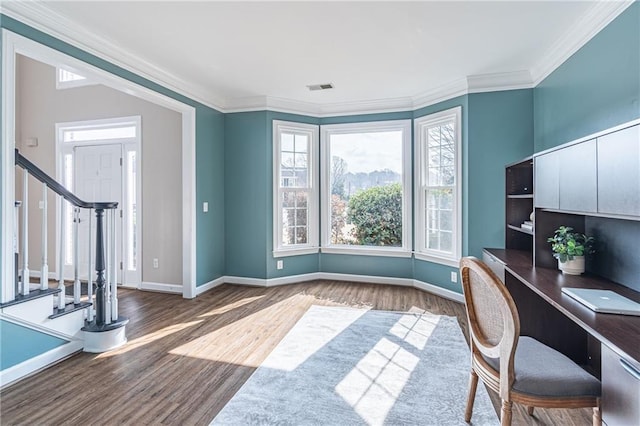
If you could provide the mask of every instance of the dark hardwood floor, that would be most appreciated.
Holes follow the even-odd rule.
[[[0,393],[0,424],[5,425],[86,425],[143,424],[207,425],[312,304],[363,307],[381,310],[429,312],[457,317],[466,335],[466,321],[463,305],[415,289],[393,286],[323,281],[269,288],[258,288],[223,285],[191,300],[186,300],[177,295],[119,289],[121,315],[131,318],[127,330],[128,343],[122,348],[103,354],[81,353],[9,387]],[[514,425],[586,425],[591,423],[591,410],[536,410],[533,417],[529,417],[524,408],[514,406]],[[497,397],[490,392],[495,407],[498,402]]]

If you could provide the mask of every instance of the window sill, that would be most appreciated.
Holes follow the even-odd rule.
[[[410,258],[413,254],[409,251],[403,248],[383,248],[369,247],[355,246],[353,247],[322,247],[321,252],[325,254],[344,254],[353,255],[374,256],[397,257]]]
[[[319,247],[306,247],[304,248],[284,249],[273,251],[273,257],[275,258],[293,256],[301,255],[314,254],[319,252]]]
[[[415,259],[439,264],[456,268],[460,267],[459,266],[459,259],[455,259],[436,256],[418,252],[414,252]]]

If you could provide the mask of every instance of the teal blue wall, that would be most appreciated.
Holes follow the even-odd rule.
[[[224,183],[225,179],[224,146],[224,114],[210,108],[196,108],[196,209],[197,213],[196,222],[197,237],[196,246],[197,285],[201,285],[217,278],[225,275],[225,213],[224,198],[225,190]],[[209,202],[209,212],[204,213],[202,207],[204,201]]]
[[[226,114],[225,119],[225,165],[226,275],[266,279],[317,272],[412,278],[459,292],[461,286],[450,281],[450,272],[458,269],[410,258],[325,254],[283,257],[284,269],[276,270],[277,259],[273,257],[272,150],[272,123],[273,119],[314,124],[328,124],[407,119],[416,118],[458,106],[462,106],[463,196],[463,254],[481,255],[482,246],[502,247],[504,243],[504,165],[532,154],[533,114],[532,89],[462,96],[411,112],[404,112],[320,118],[272,112],[255,112]]]
[[[0,370],[4,370],[36,356],[43,354],[68,342],[68,341],[21,326],[4,320],[0,320],[0,352]],[[8,351],[6,348],[12,348]]]
[[[118,76],[193,107],[196,111],[196,199],[200,202],[209,200],[211,208],[210,213],[202,214],[200,207],[196,218],[197,228],[197,284],[201,285],[224,275],[224,210],[218,201],[224,199],[223,171],[224,139],[224,125],[223,114],[200,103],[102,59],[6,16],[2,15],[0,21],[2,27]]]
[[[468,219],[465,235],[466,243],[466,254],[481,257],[483,247],[504,247],[505,213],[505,165],[515,162],[532,155],[533,143],[533,94],[531,89],[469,94],[468,135],[468,142],[466,151],[467,165],[465,169],[467,173],[465,195]]]
[[[539,152],[640,117],[640,3],[635,2],[538,85],[534,90],[535,152]]]
[[[267,278],[266,255],[270,250],[271,242],[267,240],[269,229],[272,225],[268,218],[272,215],[269,210],[272,178],[268,171],[272,156],[269,141],[266,111],[225,114],[225,220],[226,250],[225,263],[226,275],[256,278]]]

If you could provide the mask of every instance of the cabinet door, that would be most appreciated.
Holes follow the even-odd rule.
[[[608,426],[624,425],[624,426],[640,424],[640,370],[630,362],[619,356],[606,345],[602,344],[601,356],[602,368],[602,417]]]
[[[599,138],[597,142],[598,170],[598,213],[640,216],[640,124],[632,127],[609,134]]]
[[[557,150],[546,154],[535,157],[534,162],[534,203],[535,207],[540,208],[559,209],[559,154]]]
[[[560,150],[559,177],[560,182],[559,189],[559,210],[581,212],[597,212],[597,181],[596,140],[594,139],[567,147]]]

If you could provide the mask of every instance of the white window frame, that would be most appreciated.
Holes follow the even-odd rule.
[[[462,133],[462,106],[452,108],[425,116],[414,120],[415,156],[415,239],[416,243],[414,255],[416,259],[429,261],[454,267],[458,267],[462,252],[462,189],[462,151],[461,147]],[[424,147],[427,129],[452,120],[455,122],[455,177],[453,213],[454,217],[453,230],[453,252],[449,254],[437,250],[427,249],[426,244],[425,234],[426,228],[426,221],[425,212],[427,207],[426,203],[425,190],[428,186],[427,181],[428,166]]]
[[[319,209],[318,202],[319,180],[318,173],[317,158],[319,134],[319,127],[315,125],[277,120],[273,120],[273,243],[273,257],[281,257],[317,253],[319,249],[319,220],[318,213]],[[283,233],[282,222],[281,193],[292,188],[280,187],[280,169],[281,137],[282,133],[290,133],[306,135],[309,139],[308,153],[308,184],[307,188],[308,196],[307,243],[284,246],[282,238]]]
[[[397,120],[324,125],[320,126],[321,132],[321,179],[322,184],[321,203],[322,209],[321,213],[322,239],[321,249],[323,253],[400,257],[411,257],[412,237],[412,199],[411,146],[411,119],[406,120]],[[331,135],[336,134],[384,132],[401,130],[403,134],[402,139],[402,162],[403,172],[402,183],[403,197],[402,206],[403,210],[402,225],[402,247],[385,247],[335,244],[331,244],[331,199],[330,195],[331,181],[331,154],[329,144]]]

